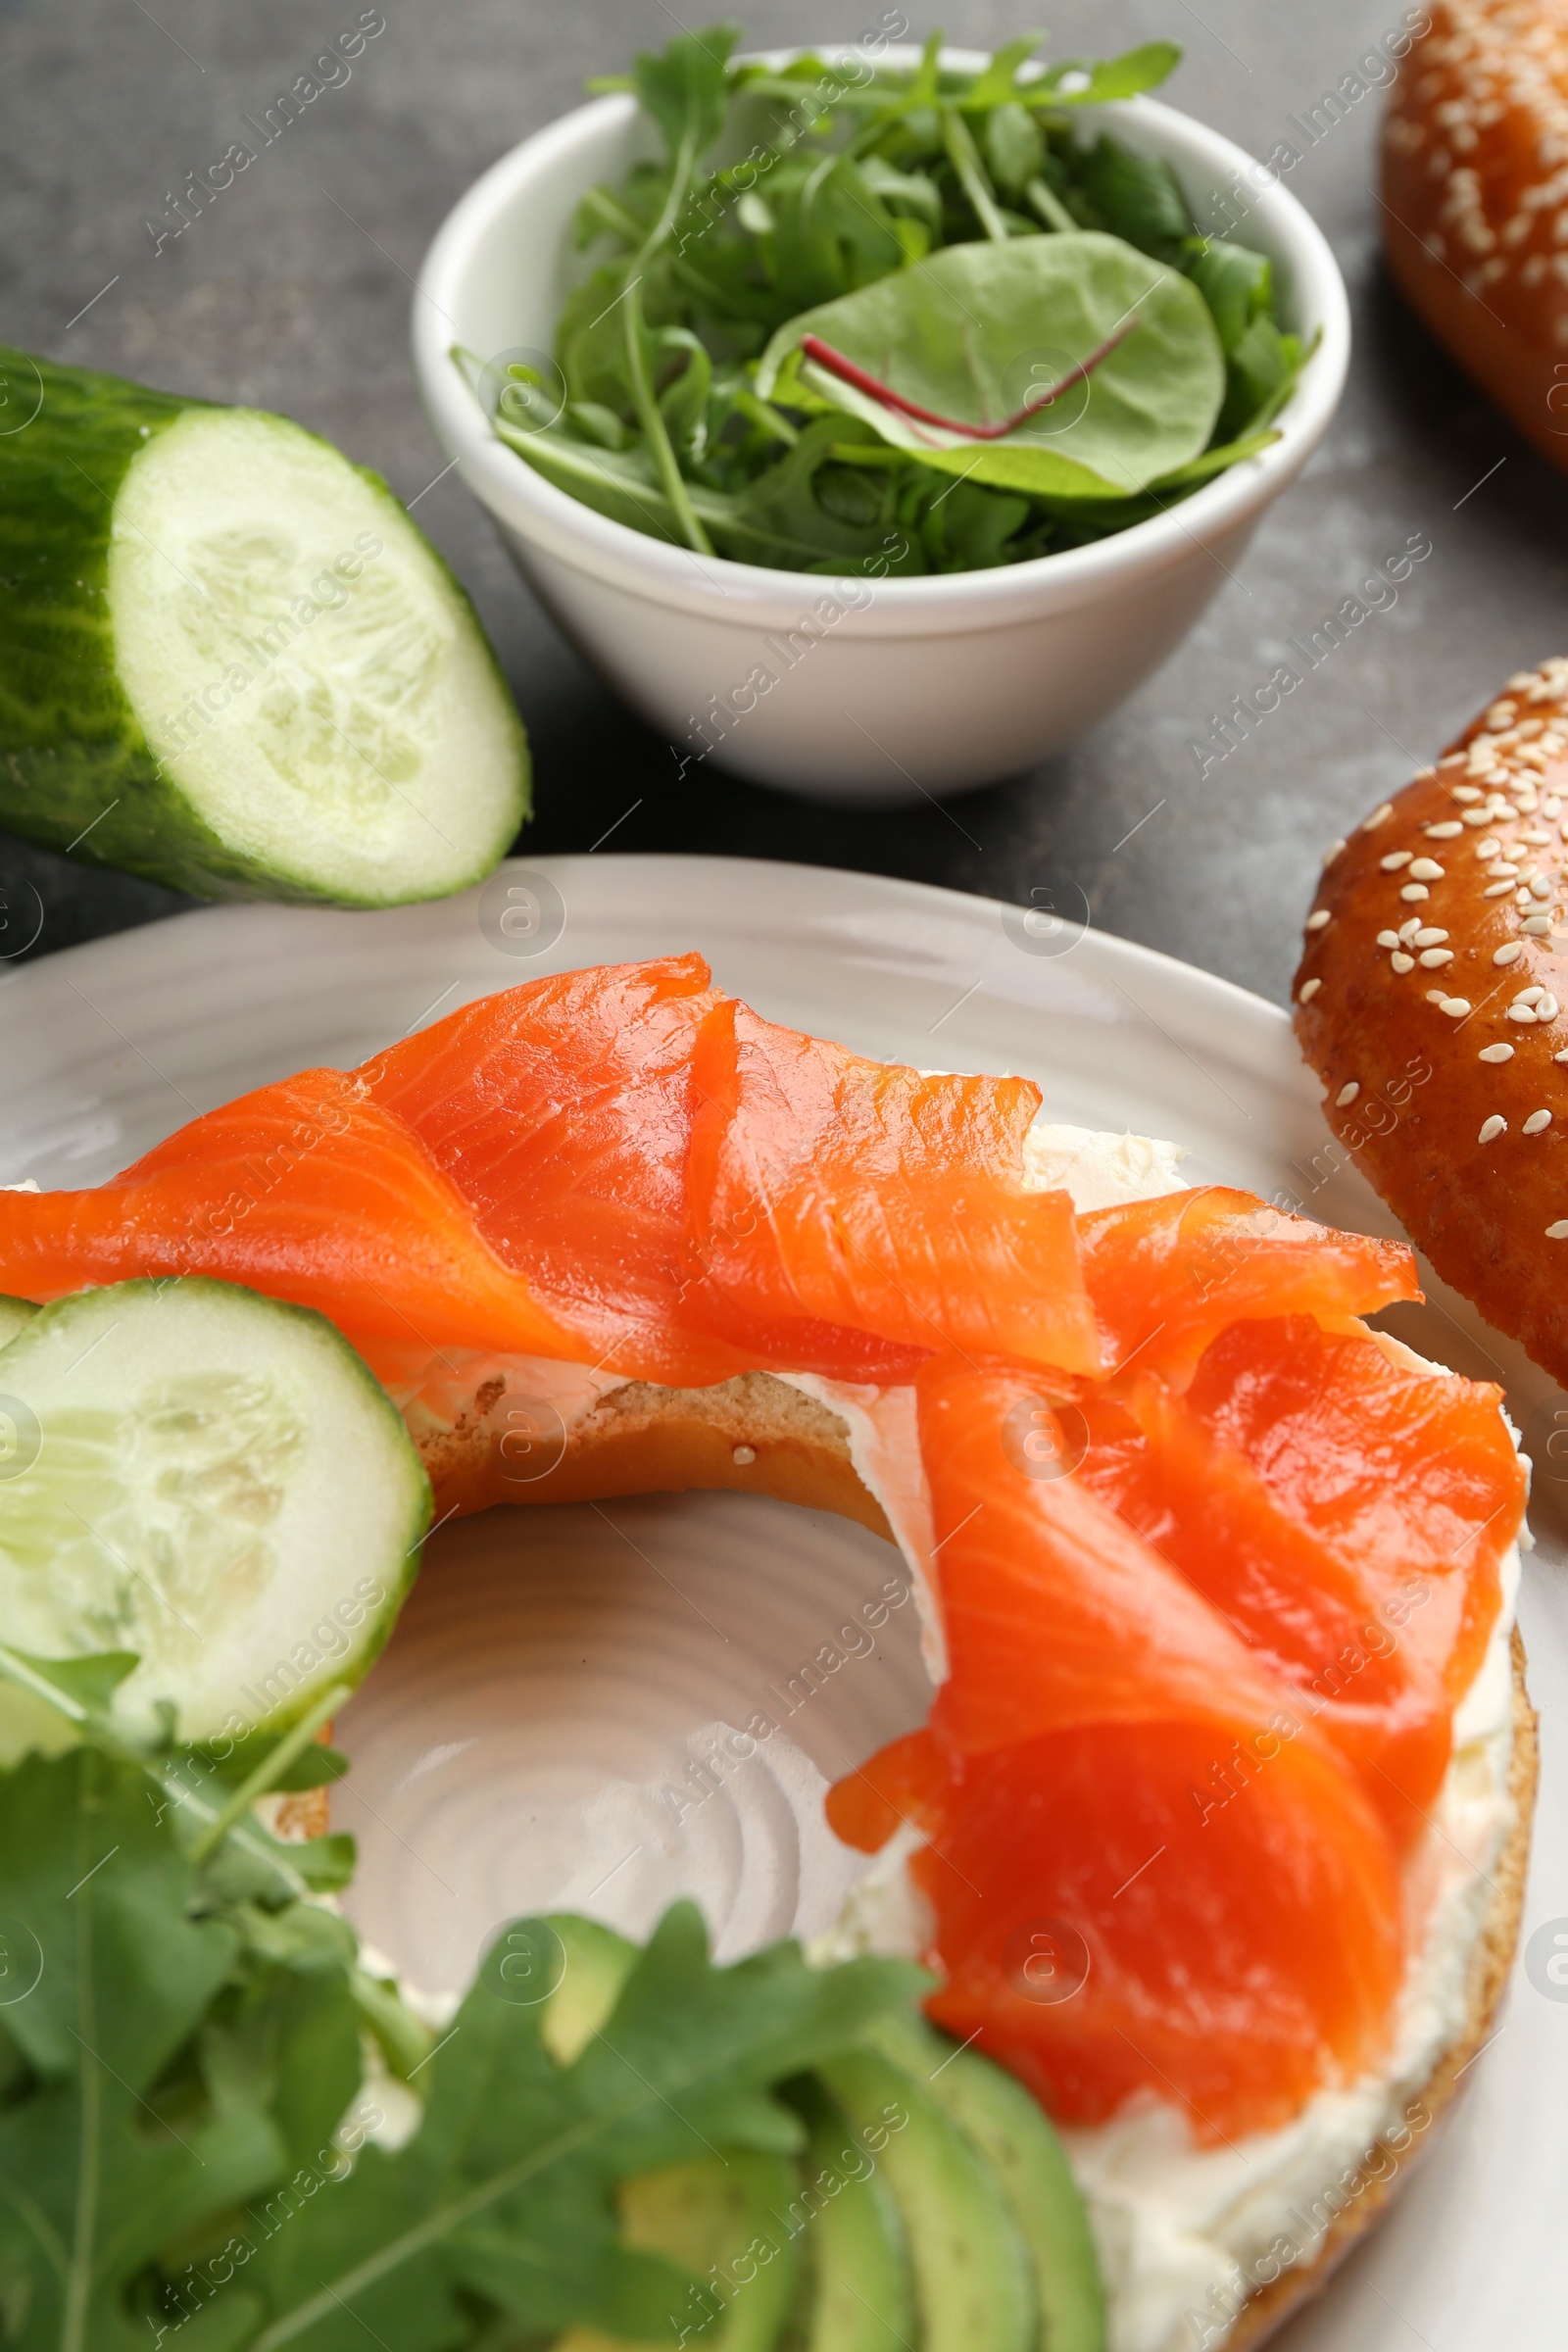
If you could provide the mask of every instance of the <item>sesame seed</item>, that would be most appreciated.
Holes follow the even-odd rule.
[[[1550,1022],[1558,1016],[1559,1007],[1556,998],[1548,994],[1543,997],[1536,1005],[1538,1022]]]
[[[1511,1020],[1523,1024],[1534,1024],[1537,1019],[1535,1008],[1528,1004],[1514,1004],[1507,1006],[1506,1017]]]
[[[1476,828],[1483,827],[1492,821],[1492,810],[1487,807],[1468,808],[1463,811],[1461,820],[1464,825]],[[1454,797],[1458,797],[1462,789],[1466,791],[1470,799],[1480,798],[1479,788],[1456,788]]]
[[[1395,949],[1400,945],[1400,936],[1397,931],[1391,929],[1384,929],[1377,934],[1377,944],[1386,949]]]
[[[1499,854],[1501,845],[1494,835],[1490,835],[1476,846],[1475,856],[1479,860],[1488,861]]]
[[[1441,1000],[1440,1009],[1448,1016],[1458,1018],[1469,1014],[1472,1008],[1469,1001],[1459,997],[1448,997]]]
[[[1518,876],[1519,870],[1518,864],[1507,860],[1498,859],[1493,866],[1493,879],[1504,879],[1511,880]]]
[[[1483,1063],[1495,1064],[1504,1063],[1513,1057],[1515,1050],[1512,1045],[1499,1042],[1481,1049],[1478,1057]]]
[[[1520,837],[1525,843],[1538,848],[1551,845],[1551,835],[1544,829],[1535,828],[1523,831]]]
[[[1399,926],[1398,937],[1401,944],[1408,947],[1415,941],[1422,928],[1420,917],[1411,917]]]
[[[1445,878],[1446,870],[1440,863],[1429,858],[1416,858],[1409,868],[1412,878],[1429,882]]]
[[[736,1466],[747,1467],[754,1463],[757,1458],[756,1448],[746,1445],[738,1445],[732,1450],[732,1461]]]
[[[1432,948],[1421,952],[1418,958],[1420,965],[1427,969],[1438,969],[1454,960],[1453,951],[1444,948]]]
[[[1387,854],[1379,860],[1381,869],[1386,872],[1395,872],[1412,863],[1413,853],[1404,849]]]
[[[1407,953],[1397,949],[1391,956],[1391,965],[1396,973],[1405,973],[1414,968],[1414,958]]]
[[[1539,985],[1533,985],[1517,992],[1513,1003],[1535,1005],[1546,995],[1545,989]]]
[[[1343,1086],[1336,1098],[1336,1107],[1344,1107],[1354,1102],[1360,1090],[1359,1082],[1351,1081]]]
[[[1549,934],[1551,927],[1551,918],[1544,913],[1535,913],[1525,917],[1522,927],[1526,933],[1538,937]]]
[[[1544,901],[1551,898],[1554,886],[1550,879],[1539,873],[1532,876],[1528,886],[1532,896],[1539,901]]]
[[[1483,893],[1483,897],[1487,899],[1493,899],[1511,894],[1513,886],[1510,880],[1505,879],[1488,887]]]
[[[1461,821],[1456,819],[1437,822],[1426,825],[1423,829],[1425,836],[1431,839],[1445,841],[1459,837],[1463,829]]]
[[[1451,935],[1446,929],[1428,926],[1417,928],[1413,934],[1414,944],[1419,948],[1428,948],[1446,943]]]
[[[1385,802],[1365,819],[1361,831],[1369,832],[1381,826],[1394,813],[1393,803]]]
[[[1554,1223],[1545,1229],[1545,1238],[1556,1240],[1568,1238],[1568,1218]]]
[[[1409,882],[1402,886],[1399,894],[1402,900],[1408,903],[1415,903],[1425,901],[1430,897],[1430,892],[1425,882]]]
[[[1450,787],[1450,795],[1456,801],[1463,803],[1473,802],[1482,797],[1479,786],[1456,784]],[[1463,755],[1451,755],[1450,759],[1439,763],[1446,766],[1452,761],[1462,762]]]
[[[1516,961],[1523,952],[1523,944],[1517,941],[1511,941],[1497,948],[1494,953],[1492,960],[1494,965],[1502,966]]]
[[[1543,1108],[1531,1114],[1523,1123],[1522,1132],[1526,1135],[1534,1135],[1542,1132],[1552,1123],[1552,1113],[1548,1108]]]
[[[1494,1114],[1485,1120],[1479,1132],[1478,1142],[1484,1146],[1507,1131],[1507,1120],[1501,1116]]]
[[[1560,815],[1562,804],[1560,796],[1553,794],[1545,797],[1542,804],[1543,814],[1551,819],[1555,819]]]
[[[1317,993],[1321,986],[1321,978],[1315,975],[1303,983],[1298,993],[1298,1002],[1305,1004]]]
[[[1326,853],[1323,861],[1324,865],[1331,863],[1343,853],[1347,845],[1346,840],[1342,837],[1331,844]]]
[[[1306,932],[1316,932],[1326,927],[1332,917],[1328,908],[1320,908],[1308,916],[1305,925]]]

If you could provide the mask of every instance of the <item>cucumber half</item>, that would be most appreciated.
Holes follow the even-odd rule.
[[[2,1351],[0,1407],[0,1643],[24,1656],[57,1661],[104,1651],[134,1652],[141,1662],[115,1693],[114,1715],[128,1731],[155,1732],[164,1701],[182,1740],[197,1743],[277,1734],[298,1720],[336,1684],[356,1685],[384,1643],[415,1572],[430,1510],[429,1485],[391,1400],[324,1317],[215,1280],[133,1281],[70,1297],[38,1311]],[[0,1685],[0,1745],[28,1744],[35,1701],[10,1684]]]
[[[466,595],[383,482],[297,424],[267,413],[195,403],[0,349],[0,376],[39,401],[30,422],[0,437],[0,823],[46,845],[207,897],[270,897],[376,906],[447,895],[483,878],[506,853],[528,810],[528,753],[516,710]]]

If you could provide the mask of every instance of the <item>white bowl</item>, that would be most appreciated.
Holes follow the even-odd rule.
[[[1268,450],[1218,477],[1169,513],[1097,544],[992,570],[905,579],[841,581],[702,557],[607,519],[550,484],[493,434],[485,410],[450,356],[455,342],[483,358],[523,349],[548,352],[573,272],[568,230],[580,196],[650,150],[632,98],[617,93],[581,107],[512,150],[469,189],[440,228],[423,265],[413,314],[414,358],[436,435],[492,516],[518,567],[572,643],[680,754],[819,800],[874,807],[975,787],[1033,764],[1097,721],[1175,649],[1233,567],[1266,509],[1300,469],[1326,430],[1344,385],[1350,342],[1346,289],[1327,242],[1300,205],[1243,150],[1185,115],[1144,97],[1084,111],[1133,148],[1171,163],[1200,227],[1220,234],[1247,209],[1235,234],[1272,259],[1285,323],[1320,342]],[[915,52],[889,50],[889,63],[913,63]]]

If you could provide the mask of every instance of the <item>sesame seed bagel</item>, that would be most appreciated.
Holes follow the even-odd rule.
[[[1511,677],[1504,692],[1446,754],[1333,851],[1325,866],[1295,985],[1297,1030],[1305,1057],[1325,1086],[1327,1119],[1438,1271],[1560,1382],[1568,1383],[1568,951],[1564,810],[1568,798],[1568,659]]]
[[[1568,466],[1568,0],[1434,0],[1427,27],[1405,55],[1390,96],[1383,146],[1383,220],[1389,265],[1406,296],[1438,337],[1554,465]]]

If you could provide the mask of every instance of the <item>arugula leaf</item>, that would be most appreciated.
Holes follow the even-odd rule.
[[[147,2326],[127,2310],[125,2291],[158,2254],[267,2185],[286,2160],[282,2139],[263,2105],[240,2090],[194,2113],[171,2114],[161,2079],[207,2015],[239,1957],[239,1937],[225,1922],[190,1918],[194,1874],[149,1804],[144,1770],[81,1746],[51,1763],[32,1757],[8,1776],[0,1815],[0,1880],[17,1945],[36,1950],[39,1973],[32,1989],[0,2012],[0,2033],[21,2061],[0,2113],[0,2304],[15,2352],[146,2352]]]
[[[1214,425],[1224,392],[1224,369],[1214,326],[1200,296],[1187,280],[1105,234],[1084,232],[949,247],[914,268],[791,321],[770,341],[758,372],[763,396],[803,335],[812,333],[906,397],[935,414],[986,425],[1014,414],[1036,387],[1038,368],[1052,381],[1101,347],[1134,315],[1138,323],[1070,396],[1027,418],[1001,440],[980,442],[900,415],[814,364],[802,370],[811,388],[933,468],[1025,495],[1127,495],[1200,454]]]
[[[1018,36],[996,52],[970,83],[961,100],[966,109],[977,110],[1003,106],[1020,96],[1019,79],[1022,71],[1035,56],[1045,37],[1044,32],[1030,32]]]
[[[1027,89],[1040,88],[1053,105],[1089,105],[1133,97],[1163,82],[1182,60],[1182,46],[1167,40],[1156,40],[1134,48],[1109,61],[1064,60]],[[1060,86],[1065,78],[1074,85],[1066,90]]]
[[[802,2141],[799,2118],[774,2086],[845,2046],[929,1981],[906,1964],[870,1960],[817,1971],[790,1944],[716,1970],[694,1907],[676,1905],[646,1947],[594,1972],[591,1956],[613,1938],[582,1922],[523,1922],[503,1933],[447,2034],[431,2049],[395,1996],[359,1970],[354,1934],[340,1918],[269,1883],[261,1902],[244,1889],[250,1853],[242,1827],[221,1828],[210,1860],[168,1789],[165,1757],[109,1753],[89,1736],[62,1757],[28,1756],[0,1782],[0,2340],[9,2352],[122,2352],[177,2333],[181,2352],[345,2352],[370,2332],[400,2352],[482,2352],[581,2325],[643,2338],[719,2315],[710,2290],[628,2236],[616,2207],[620,2183],[652,2175],[625,2210],[659,2206],[658,2177],[724,2150],[764,2183]],[[361,2141],[373,2115],[361,2088],[365,2023],[407,2058],[428,2102],[421,2126],[396,2154]],[[553,2034],[555,1959],[586,1972]],[[83,1683],[101,1702],[118,1677],[108,1665]],[[545,1967],[517,1979],[518,1950]]]
[[[688,144],[700,155],[717,138],[725,120],[729,89],[728,60],[741,36],[740,26],[719,24],[698,32],[680,32],[662,52],[639,52],[634,59],[631,85],[645,111],[659,123],[672,162]]]
[[[583,2322],[622,2333],[656,2333],[690,2286],[668,2264],[619,2242],[612,2194],[615,2181],[708,2154],[721,2145],[778,2153],[801,2145],[799,2117],[772,2093],[774,2084],[852,2041],[878,2014],[915,1994],[927,1980],[904,1963],[864,1960],[818,1972],[788,1943],[722,1970],[711,1965],[701,1916],[685,1902],[672,1907],[631,1968],[609,2019],[568,2067],[556,2066],[544,2037],[543,2003],[517,2004],[501,1973],[508,1954],[525,1945],[539,1952],[561,1944],[548,1921],[518,1922],[498,1939],[429,2069],[433,2081],[424,2125],[395,2156],[368,2147],[342,2188],[305,2208],[267,2244],[247,2280],[267,2295],[270,2316],[254,2352],[343,2352],[395,2329],[400,2352],[423,2352],[454,2340],[466,2291],[501,2309],[524,2335]]]

